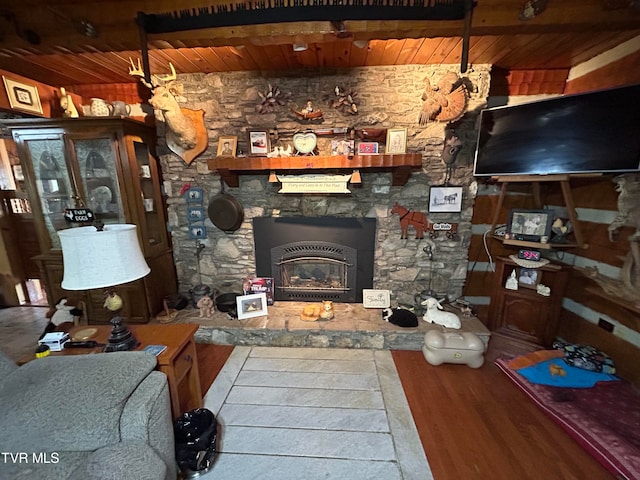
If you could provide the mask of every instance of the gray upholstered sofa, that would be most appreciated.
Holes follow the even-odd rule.
[[[0,460],[0,480],[38,479],[175,480],[176,474],[173,429],[166,376],[155,370],[156,358],[147,352],[119,352],[90,355],[54,356],[34,360],[20,367],[0,353]]]

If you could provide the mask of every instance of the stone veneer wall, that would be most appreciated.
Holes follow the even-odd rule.
[[[447,124],[432,121],[422,127],[418,122],[425,77],[435,86],[446,71],[459,71],[459,65],[371,67],[327,71],[210,73],[178,75],[178,80],[184,84],[184,93],[180,100],[183,107],[204,110],[210,148],[188,166],[166,148],[160,123],[158,152],[161,160],[177,272],[181,293],[188,293],[193,286],[202,283],[222,292],[239,290],[242,277],[256,273],[251,218],[265,216],[307,216],[376,217],[378,226],[375,257],[374,288],[392,290],[392,300],[411,305],[415,294],[430,288],[452,299],[460,297],[466,279],[468,250],[471,237],[471,221],[476,188],[472,173],[476,134],[476,119],[488,96],[490,81],[490,65],[475,66],[463,76],[470,92],[468,113],[454,125],[456,133],[464,142],[449,184],[464,187],[462,213],[427,214],[431,221],[459,222],[459,236],[449,241],[443,234],[435,239],[416,240],[410,228],[409,239],[400,239],[399,219],[388,212],[395,201],[413,210],[428,212],[429,186],[444,184],[446,169],[441,157]],[[351,195],[278,195],[279,183],[268,183],[268,172],[241,176],[239,188],[224,188],[244,206],[245,220],[240,229],[233,233],[221,232],[207,218],[208,237],[201,241],[204,245],[200,260],[200,279],[197,272],[196,241],[188,238],[186,203],[179,193],[186,184],[203,188],[205,212],[209,199],[220,191],[219,175],[208,170],[207,159],[215,156],[219,135],[234,135],[238,137],[238,148],[247,152],[247,129],[267,129],[272,131],[276,126],[280,137],[278,145],[288,145],[295,131],[307,128],[353,127],[385,128],[404,127],[408,129],[407,151],[423,153],[422,169],[414,171],[405,186],[391,186],[391,173],[362,173],[362,185],[351,185]],[[343,114],[327,105],[337,85],[357,92],[358,115]],[[276,107],[274,112],[263,114],[256,112],[260,101],[258,92],[266,92],[269,85],[279,86],[285,105]],[[289,108],[302,109],[308,99],[324,112],[324,120],[318,123],[299,121]],[[329,155],[331,137],[319,137],[320,154]],[[423,249],[427,244],[432,246],[434,255],[432,265]]]

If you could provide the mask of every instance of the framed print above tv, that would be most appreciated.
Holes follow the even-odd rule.
[[[535,242],[546,243],[549,241],[554,214],[553,210],[531,210],[511,209],[505,235],[505,239],[509,239]]]

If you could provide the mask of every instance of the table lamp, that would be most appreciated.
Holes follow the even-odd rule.
[[[64,290],[86,290],[100,288],[107,288],[105,307],[115,313],[122,307],[122,300],[114,290],[115,286],[138,280],[149,273],[150,269],[145,260],[139,244],[135,225],[125,224],[116,224],[79,227],[58,231],[63,255],[64,275],[61,285]],[[139,344],[129,329],[124,325],[121,317],[117,315],[110,321],[114,326],[104,351],[122,351],[134,349]]]

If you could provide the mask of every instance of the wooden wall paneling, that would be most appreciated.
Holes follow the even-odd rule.
[[[396,60],[396,64],[402,65],[403,64],[412,64],[415,57],[419,51],[422,45],[426,40],[422,38],[418,38],[416,39],[405,39],[401,49]]]
[[[380,59],[384,53],[385,43],[387,42],[380,40],[369,40],[368,54],[365,63],[366,66],[373,66],[380,65]]]
[[[588,47],[576,53],[574,60],[576,66],[592,59],[602,51],[604,45],[606,52],[620,44],[640,35],[640,29],[627,31],[617,31],[617,30],[597,32],[593,32],[586,38]],[[629,68],[629,63],[626,70],[635,70]]]
[[[451,38],[442,38],[440,43],[438,47],[432,54],[429,59],[428,63],[432,63],[439,64],[444,62],[444,60],[457,45],[458,45],[459,39],[455,37]]]
[[[360,48],[355,46],[350,50],[350,62],[353,67],[360,67],[365,65],[368,54],[370,47],[368,41],[367,44],[364,48]]]
[[[404,40],[391,39],[387,41],[385,47],[384,52],[380,60],[382,64],[396,63],[397,59],[401,52],[404,45]]]
[[[640,69],[636,68],[629,68],[629,65],[640,65],[640,50],[636,52],[600,68],[595,71],[567,82],[566,93],[575,93],[640,83]]]
[[[615,363],[617,370],[616,374],[621,377],[637,385],[640,385],[640,362],[637,361],[640,356],[640,349],[626,341],[614,335],[568,311],[564,310],[562,314],[562,319],[559,326],[558,335],[568,341],[576,343],[591,345],[611,356]]]

